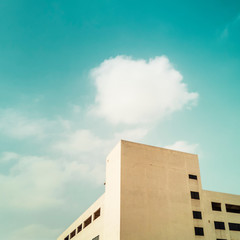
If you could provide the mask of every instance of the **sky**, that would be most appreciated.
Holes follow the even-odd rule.
[[[1,0],[0,5],[0,186],[1,191],[0,204],[0,230],[2,238],[9,240],[49,240],[54,239],[77,218],[104,192],[105,160],[106,156],[115,145],[121,139],[198,154],[203,188],[207,190],[240,194],[240,155],[239,151],[240,133],[240,78],[240,2],[235,0],[177,1],[94,0],[90,1],[74,0],[43,0],[39,1],[21,0]]]

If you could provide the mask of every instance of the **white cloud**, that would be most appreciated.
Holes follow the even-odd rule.
[[[150,123],[159,120],[172,113],[181,109],[185,106],[193,106],[198,98],[198,93],[190,92],[187,89],[187,85],[182,81],[183,77],[177,70],[176,71],[166,56],[156,57],[148,61],[142,60],[134,60],[130,57],[124,56],[118,56],[104,61],[96,68],[91,71],[91,75],[95,82],[97,93],[95,100],[95,104],[89,112],[107,119],[109,121],[114,124],[124,123],[127,124]]]
[[[55,138],[57,137],[66,131],[69,131],[72,127],[72,121],[61,117],[56,117],[52,120],[44,118],[35,118],[28,114],[24,114],[23,112],[13,109],[7,108],[9,109],[0,109],[0,133],[8,137],[20,140],[28,138],[36,139]]]
[[[81,108],[79,105],[73,104],[71,105],[73,113],[78,114],[80,113],[82,109]]]
[[[0,173],[0,187],[1,191],[0,206],[5,208],[30,209],[37,209],[37,210],[46,208],[59,206],[63,204],[65,200],[64,190],[65,192],[69,184],[71,185],[84,181],[102,184],[104,180],[104,169],[102,165],[97,163],[93,165],[87,163],[83,163],[80,159],[76,160],[52,159],[48,157],[28,156],[23,156],[12,153],[5,155],[11,157],[18,158],[10,168],[7,174]]]
[[[10,235],[9,239],[12,240],[17,240],[21,239],[30,240],[47,240],[54,239],[59,235],[60,229],[57,229],[49,227],[39,224],[30,224],[32,225],[28,225],[20,229],[14,230],[10,233]]]
[[[65,119],[61,117],[58,117],[56,121],[55,120],[55,125],[57,125],[60,129],[57,130],[58,132],[57,131],[58,135],[60,131],[65,130],[70,130],[72,126],[72,121]],[[59,127],[58,125],[59,123]]]
[[[190,153],[194,153],[196,154],[198,146],[198,144],[189,144],[188,142],[184,141],[176,141],[174,144],[166,146],[164,147],[166,148],[179,151]]]
[[[0,132],[10,137],[16,138],[19,139],[23,139],[29,137],[35,137],[39,138],[43,137],[46,131],[46,129],[51,123],[45,119],[33,119],[29,118],[22,113],[17,111],[13,109],[0,109]]]
[[[18,159],[19,155],[13,152],[4,152],[1,154],[0,161],[1,162],[7,162]]]
[[[58,141],[53,145],[53,149],[58,150],[64,153],[70,154],[70,155],[78,153],[94,151],[100,147],[104,145],[104,140],[99,138],[93,134],[90,130],[83,129],[70,133],[66,134],[63,140]]]
[[[136,128],[138,129],[127,129],[121,132],[119,132],[115,133],[114,137],[116,140],[125,139],[123,140],[134,141],[138,141],[142,139],[147,135],[148,131],[148,129],[140,128]]]
[[[26,208],[30,209],[46,207],[53,206],[62,202],[57,197],[58,193],[56,187],[63,182],[62,177],[62,169],[52,160],[43,157],[29,156],[19,156],[18,161],[9,171],[9,175],[0,175],[0,188],[2,192],[3,196],[0,200],[0,205],[5,206],[5,207],[10,206],[18,208]]]

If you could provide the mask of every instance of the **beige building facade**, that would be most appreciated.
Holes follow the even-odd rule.
[[[58,237],[58,240],[170,240],[192,240],[196,239],[213,240],[240,240],[240,196],[203,190],[202,187],[198,159],[197,155],[156,147],[125,141],[121,140],[106,158],[106,178],[105,193],[71,225]]]

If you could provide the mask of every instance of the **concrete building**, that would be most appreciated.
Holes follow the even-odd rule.
[[[58,240],[148,240],[192,240],[196,239],[219,240],[240,240],[240,196],[216,192],[207,191],[202,189],[198,158],[197,155],[125,141],[120,141],[107,157],[106,162],[106,180],[105,193],[58,237]]]

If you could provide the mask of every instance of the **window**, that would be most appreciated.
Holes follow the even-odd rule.
[[[199,192],[197,192],[191,191],[191,198],[194,199],[200,199]]]
[[[100,207],[94,214],[94,220],[98,218],[100,215]]]
[[[89,218],[84,221],[84,228],[88,226],[92,221],[92,216],[89,217]]]
[[[193,218],[196,219],[202,219],[202,215],[200,211],[193,211]]]
[[[69,234],[68,236],[63,239],[65,240],[69,240]]]
[[[70,235],[70,239],[74,237],[76,234],[76,229],[72,231]]]
[[[203,228],[199,227],[195,227],[195,235],[200,236],[204,236],[204,233]]]
[[[197,180],[197,175],[195,175],[189,174],[189,179],[192,179]]]
[[[238,205],[236,205],[226,204],[226,211],[228,212],[235,213],[239,213],[240,215],[240,206]]]
[[[228,240],[226,239],[218,239],[220,238],[216,239],[217,240]]]
[[[95,237],[91,240],[99,240],[99,235]]]
[[[212,204],[212,210],[217,211],[221,211],[221,203],[214,202],[210,203]]]
[[[214,221],[215,229],[225,230],[225,226],[224,222],[222,222]]]
[[[83,224],[79,225],[77,229],[77,233],[80,233],[78,232],[82,231],[82,225]]]
[[[229,230],[236,231],[240,231],[240,224],[234,223],[228,223],[229,225]]]

